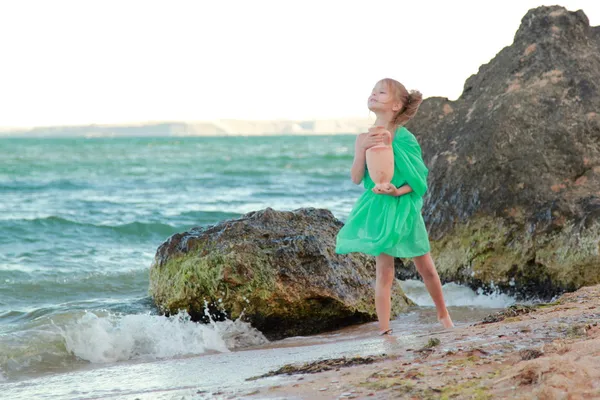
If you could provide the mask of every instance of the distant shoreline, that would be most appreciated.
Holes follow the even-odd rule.
[[[37,127],[25,129],[19,128],[0,128],[0,138],[105,138],[128,137],[202,137],[247,136],[316,135],[356,134],[365,131],[372,123],[369,119],[345,119],[286,121],[288,120],[270,121],[224,120],[200,122],[159,122],[131,124],[60,126]]]
[[[175,139],[203,138],[252,137],[294,137],[313,136],[317,137],[322,136],[352,136],[359,133],[350,132],[328,133],[276,133],[254,134],[214,134],[192,135],[162,135],[158,134],[154,135],[135,134],[129,135],[99,136],[89,135],[84,136],[74,135],[63,135],[41,136],[21,134],[15,135],[0,133],[0,140],[9,139],[49,139],[109,139],[132,139],[136,138]]]

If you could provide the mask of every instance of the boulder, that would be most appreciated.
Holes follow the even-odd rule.
[[[523,297],[549,297],[587,285],[600,283],[600,27],[591,27],[583,11],[570,12],[561,6],[532,8],[524,17],[511,45],[503,49],[488,63],[466,81],[462,95],[455,101],[437,97],[425,99],[415,119],[406,125],[417,137],[422,146],[425,161],[430,170],[429,189],[424,202],[424,214],[432,242],[432,250],[441,278],[488,290],[497,289]],[[417,276],[411,263],[398,261],[400,277]]]
[[[272,340],[290,336],[314,334],[352,324],[376,320],[374,297],[375,266],[374,258],[360,254],[342,255],[335,254],[335,236],[343,224],[327,210],[307,208],[284,212],[267,209],[249,213],[237,219],[227,220],[213,226],[193,228],[188,232],[173,235],[159,247],[150,270],[150,293],[159,309],[166,314],[176,313],[182,309],[187,310],[193,320],[208,320],[205,310],[215,319],[229,318],[235,319],[241,316]],[[392,314],[398,314],[412,304],[398,285],[394,284]]]

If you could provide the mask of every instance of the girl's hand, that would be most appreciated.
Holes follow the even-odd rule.
[[[375,126],[370,128],[368,133],[364,136],[360,146],[361,150],[365,151],[372,147],[386,143],[385,142],[385,138],[389,133],[384,127],[380,126]]]
[[[397,196],[397,188],[392,184],[390,183],[382,187],[373,187],[372,191],[377,194],[383,194],[388,195]]]

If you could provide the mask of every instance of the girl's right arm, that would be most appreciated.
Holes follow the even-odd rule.
[[[362,133],[357,136],[355,143],[355,154],[353,164],[351,168],[351,178],[354,183],[358,185],[362,182],[365,173],[366,155],[366,150],[374,146],[379,145],[384,143],[384,138],[386,134],[389,135],[389,131],[385,130],[382,126],[377,126],[369,129],[369,133]]]

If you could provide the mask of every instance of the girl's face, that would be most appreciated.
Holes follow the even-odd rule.
[[[396,100],[391,92],[389,87],[385,83],[380,81],[374,87],[371,94],[368,99],[368,109],[373,112],[395,112],[400,109],[401,103]]]

